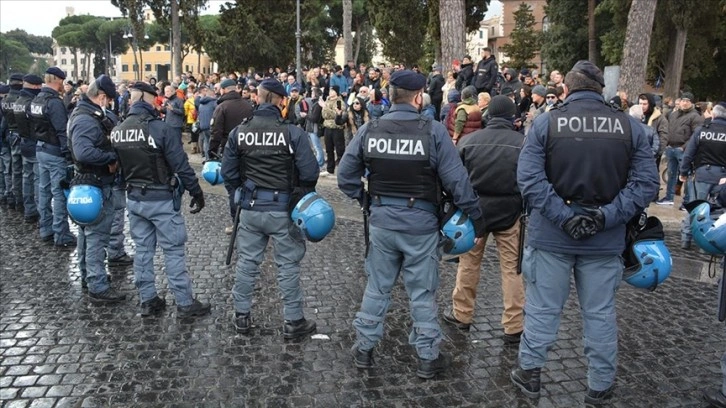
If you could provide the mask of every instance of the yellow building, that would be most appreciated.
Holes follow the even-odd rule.
[[[150,47],[148,51],[137,50],[135,59],[131,46],[126,53],[115,59],[115,72],[111,73],[112,78],[117,81],[124,81],[145,80],[150,77],[154,77],[158,81],[174,79],[170,78],[171,66],[170,43],[162,44],[158,43]],[[194,76],[201,74],[209,75],[215,67],[207,54],[203,53],[190,52],[182,61],[182,73],[192,72]],[[151,9],[145,9],[144,14],[144,24],[151,24],[155,19]],[[137,69],[137,62],[141,67],[140,73]]]

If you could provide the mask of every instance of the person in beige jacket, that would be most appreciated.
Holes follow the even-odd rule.
[[[345,103],[339,95],[339,88],[333,85],[329,91],[328,99],[324,103],[322,111],[325,147],[326,153],[326,171],[321,172],[322,177],[334,173],[336,165],[340,162],[345,150],[345,142],[344,131],[347,120],[347,115]]]

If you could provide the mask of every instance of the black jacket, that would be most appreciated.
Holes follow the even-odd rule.
[[[478,130],[467,135],[458,145],[459,154],[468,173],[472,185],[479,195],[480,206],[483,212],[486,223],[486,230],[492,232],[501,231],[511,228],[519,218],[522,212],[522,198],[517,183],[517,166],[519,155],[525,139],[524,135],[513,130],[511,121],[496,117],[489,120],[485,129]]]
[[[456,79],[455,86],[458,91],[462,91],[465,87],[471,84],[473,76],[473,62],[468,64],[463,64],[459,72]]]
[[[211,123],[210,122],[211,132],[209,151],[212,153],[218,154],[220,158],[230,132],[242,122],[243,120],[252,116],[253,109],[251,104],[247,100],[243,99],[237,91],[231,91],[221,96],[217,101],[217,106],[214,111]]]
[[[477,64],[476,76],[474,80],[474,86],[477,88],[478,92],[488,92],[490,93],[495,84],[498,73],[498,66],[494,56],[490,55],[487,59],[483,59]]]
[[[440,106],[443,99],[443,92],[442,88],[445,83],[443,76],[440,74],[432,75],[427,91],[431,98],[432,104],[436,106]]]

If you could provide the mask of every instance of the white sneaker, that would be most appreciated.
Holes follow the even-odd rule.
[[[328,171],[324,170],[320,172],[320,177],[326,177],[331,174]]]
[[[227,235],[231,235],[233,232],[233,226],[230,226],[225,228],[225,234]]]

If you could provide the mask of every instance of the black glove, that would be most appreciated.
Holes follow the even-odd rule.
[[[478,238],[484,237],[487,233],[485,220],[483,216],[480,217],[476,219],[472,219],[475,231],[475,237]]]
[[[595,223],[591,216],[587,215],[575,215],[566,221],[563,225],[563,230],[575,240],[580,240],[591,236],[590,229],[592,229]]]
[[[585,207],[584,210],[592,217],[593,223],[592,227],[593,231],[591,231],[590,235],[594,235],[598,232],[604,230],[605,224],[605,218],[603,213],[600,208],[589,208]]]
[[[190,203],[190,208],[192,208],[191,213],[195,214],[199,212],[203,209],[205,205],[205,201],[204,197],[203,192],[194,195]]]
[[[299,186],[294,188],[290,195],[290,199],[288,205],[288,212],[291,213],[300,200],[306,195],[311,192],[316,192],[314,184],[307,186]]]

